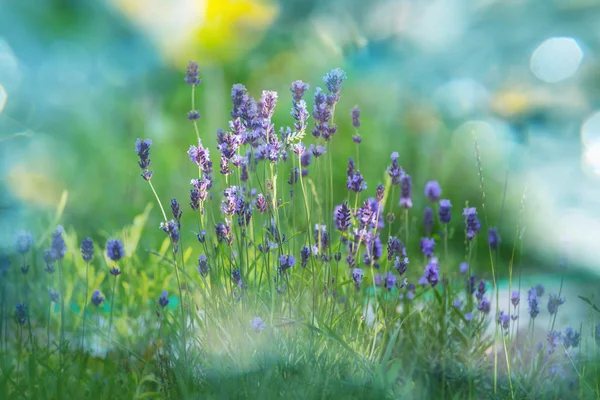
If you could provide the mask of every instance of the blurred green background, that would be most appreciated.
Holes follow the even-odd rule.
[[[291,125],[289,84],[299,78],[311,84],[307,100],[311,109],[313,92],[329,68],[342,67],[348,75],[335,116],[339,128],[333,142],[338,203],[345,199],[344,182],[347,157],[354,155],[350,109],[357,104],[362,110],[360,170],[365,174],[371,191],[381,182],[392,151],[399,151],[401,164],[413,177],[414,217],[420,220],[426,203],[422,191],[427,180],[438,179],[445,197],[453,200],[455,229],[462,229],[459,214],[465,200],[481,209],[482,197],[474,148],[474,136],[480,149],[489,226],[501,226],[503,275],[516,237],[524,236],[525,257],[520,263],[535,270],[557,268],[560,239],[568,239],[571,266],[580,273],[599,275],[597,243],[600,239],[600,102],[599,34],[600,2],[592,0],[410,0],[340,1],[181,0],[177,2],[129,0],[90,2],[72,0],[0,1],[0,224],[0,242],[11,247],[14,230],[27,227],[38,235],[46,230],[65,190],[69,195],[61,223],[82,235],[104,238],[127,224],[153,200],[137,168],[133,142],[139,137],[152,139],[153,181],[164,202],[174,196],[186,205],[194,166],[186,159],[186,150],[196,139],[186,115],[190,107],[190,89],[183,80],[187,60],[198,60],[203,83],[197,91],[201,133],[205,143],[214,148],[216,128],[228,128],[231,84],[244,83],[255,97],[265,88],[280,92],[275,126]],[[153,209],[143,241],[149,249],[162,239],[158,208]],[[459,236],[453,245],[460,255],[464,244]],[[522,213],[521,231],[515,228]]]

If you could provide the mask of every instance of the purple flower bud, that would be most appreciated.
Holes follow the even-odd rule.
[[[398,238],[394,237],[389,237],[387,248],[388,257],[388,261],[390,261],[395,257],[399,255],[401,255],[405,256],[406,254],[405,246],[404,245]]]
[[[94,306],[98,307],[104,302],[104,298],[101,294],[99,290],[94,290],[93,295],[92,293],[91,301]]]
[[[121,270],[119,268],[115,267],[114,267],[109,270],[110,274],[116,277],[121,274]]]
[[[560,295],[554,293],[550,293],[549,295],[547,309],[548,307],[548,312],[552,315],[557,313],[558,309],[559,306],[565,303],[565,298],[563,297],[558,296]]]
[[[394,267],[400,276],[401,276],[406,272],[409,261],[407,257],[404,257],[396,256],[394,263]]]
[[[216,236],[219,243],[225,241],[226,244],[231,245],[233,244],[234,238],[233,233],[232,235],[231,227],[227,224],[222,223],[218,223],[215,227]]]
[[[428,238],[426,237],[421,239],[420,245],[422,253],[428,258],[430,258],[433,256],[435,244],[435,240],[432,238]]]
[[[505,313],[503,312],[505,311],[500,311],[499,315],[498,313],[497,323],[501,325],[502,329],[506,331],[506,334],[509,327],[510,318],[509,314]]]
[[[56,256],[52,249],[48,249],[50,250],[45,250],[43,255],[44,261],[46,265],[45,271],[49,273],[49,274],[53,274],[55,271],[54,264],[56,261]]]
[[[138,155],[139,159],[138,164],[142,171],[142,176],[145,180],[149,181],[152,175],[152,171],[148,171],[150,164],[150,160],[149,155],[150,151],[150,147],[152,143],[152,140],[148,139],[143,140],[138,138],[135,144],[135,149]]]
[[[169,304],[168,293],[165,289],[164,291],[162,291],[161,295],[158,300],[159,305],[163,308],[167,306]]]
[[[58,303],[60,299],[60,296],[58,292],[52,289],[50,289],[49,292],[49,298],[51,302]]]
[[[426,183],[425,190],[425,196],[428,197],[431,202],[437,202],[439,199],[442,191],[440,186],[438,182],[436,181],[430,181]]]
[[[29,252],[34,243],[33,237],[31,233],[27,231],[20,231],[16,233],[15,242],[15,248],[17,252],[21,254],[25,254]]]
[[[357,129],[360,127],[360,116],[361,112],[357,105],[351,111],[352,123],[353,127]]]
[[[464,208],[463,215],[465,219],[465,224],[467,231],[467,236],[468,240],[472,240],[474,237],[474,235],[480,231],[481,225],[479,220],[477,216],[477,211],[473,206],[468,208]]]
[[[313,155],[317,158],[322,155],[326,153],[326,149],[324,146],[320,145],[315,146],[311,144],[309,148],[309,151],[311,151]]]
[[[200,115],[199,111],[195,110],[190,110],[187,115],[187,119],[191,121],[196,121],[200,119]]]
[[[401,194],[400,198],[399,205],[407,209],[412,208],[411,191],[412,187],[412,183],[410,175],[404,174],[400,180],[401,188]]]
[[[459,266],[459,270],[461,274],[467,273],[469,269],[469,264],[465,262],[462,262]]]
[[[337,229],[343,232],[347,231],[351,225],[351,212],[348,206],[347,202],[343,202],[341,205],[336,207],[334,211],[335,224]]]
[[[480,300],[482,299],[487,290],[487,286],[484,280],[481,280],[478,285],[477,289],[476,298]]]
[[[255,317],[254,319],[250,320],[251,328],[256,332],[262,332],[266,327],[266,323],[259,317]]]
[[[201,83],[201,79],[199,79],[199,71],[198,73],[199,68],[198,63],[194,61],[189,61],[188,64],[186,71],[186,76],[184,80],[188,85],[193,86],[200,85]]]
[[[439,281],[439,272],[438,259],[435,257],[431,257],[427,265],[426,266],[423,278],[433,287],[435,287]]]
[[[356,134],[357,135],[353,135],[352,139],[354,143],[358,144],[362,143],[362,137],[360,135]]]
[[[489,299],[486,298],[488,297],[483,297],[480,301],[477,307],[478,310],[486,314],[487,314],[490,312],[491,308],[491,304]]]
[[[296,184],[299,178],[299,175],[300,173],[298,168],[292,168],[290,171],[290,177],[288,181],[288,184],[291,185]]]
[[[92,260],[94,252],[94,247],[93,242],[89,237],[85,237],[87,238],[84,238],[81,244],[81,253],[82,257],[85,262],[89,262]]]
[[[404,171],[400,168],[398,162],[399,156],[397,152],[393,152],[391,155],[391,159],[392,161],[390,166],[388,166],[386,172],[390,177],[392,181],[392,185],[396,186],[401,183],[401,180],[404,175]],[[410,193],[409,194],[408,198],[410,197]],[[409,187],[409,193],[410,189]]]
[[[434,222],[434,216],[433,211],[430,207],[426,207],[424,211],[423,218],[424,230],[427,235],[431,234]]]
[[[61,225],[58,225],[55,231],[52,235],[51,246],[51,251],[53,256],[55,260],[62,260],[66,253],[66,244],[63,237],[64,229]]]
[[[385,187],[381,184],[380,183],[377,187],[376,192],[376,198],[378,203],[381,203],[383,200]]]
[[[362,281],[364,275],[362,269],[358,268],[354,268],[352,273],[352,277],[354,282],[357,289],[357,290],[360,289],[360,285]]]
[[[296,81],[292,82],[290,90],[293,96],[293,100],[294,102],[298,102],[303,99],[301,98],[304,96],[305,92],[309,90],[310,86],[306,83],[300,80]]]
[[[517,307],[519,303],[520,299],[520,295],[519,291],[513,291],[511,295],[511,302],[515,308],[516,307]]]
[[[547,350],[548,354],[552,354],[557,347],[561,345],[561,343],[563,343],[562,333],[559,331],[551,331],[550,333],[549,331],[547,338],[548,342],[548,346]]]
[[[500,236],[499,236],[496,228],[489,228],[488,231],[488,239],[489,245],[491,249],[496,250],[501,240]]]
[[[201,254],[198,259],[198,265],[197,270],[201,275],[203,277],[207,276],[209,269],[206,255],[202,254]]]
[[[539,313],[540,312],[538,299],[536,294],[531,292],[530,291],[528,298],[528,311],[532,319],[535,319]]]
[[[288,269],[296,265],[296,260],[294,256],[292,255],[281,255],[279,258],[279,264],[278,271],[280,275],[284,275],[287,270]]]
[[[565,330],[563,337],[563,342],[564,346],[568,349],[569,347],[573,348],[577,348],[579,345],[581,337],[580,333],[569,327],[568,326]]]
[[[439,201],[439,209],[438,213],[440,222],[444,224],[450,223],[451,219],[451,211],[452,205],[450,201],[446,199],[443,199]]]
[[[255,204],[257,209],[260,213],[265,213],[267,209],[267,205],[268,205],[267,201],[263,194],[258,194],[255,200]]]
[[[323,78],[325,85],[330,93],[337,96],[335,102],[339,101],[339,95],[343,81],[347,79],[346,73],[340,68],[336,68],[329,71]]]
[[[116,262],[124,257],[124,245],[120,239],[111,239],[107,241],[106,249],[106,253],[109,259]]]

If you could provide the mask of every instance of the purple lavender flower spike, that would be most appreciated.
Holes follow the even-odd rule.
[[[294,103],[295,102],[299,102],[303,97],[306,91],[308,91],[310,87],[308,83],[304,83],[304,82],[300,80],[295,80],[297,81],[292,82],[290,90],[292,94]]]
[[[361,110],[357,107],[359,106],[355,106],[351,111],[352,123],[353,127],[357,129],[360,127],[360,118]]]
[[[195,61],[189,61],[188,64],[186,71],[186,76],[184,79],[187,84],[191,86],[196,86],[201,84],[201,79],[199,79],[199,66],[197,62]]]
[[[153,171],[149,171],[150,161],[149,155],[150,151],[150,147],[152,143],[152,139],[144,139],[144,140],[137,138],[135,145],[135,149],[138,155],[139,159],[138,164],[142,171],[142,176],[145,180],[150,181]]]
[[[187,115],[187,119],[191,121],[196,121],[200,119],[200,115],[199,111],[195,110],[190,110]]]
[[[563,297],[558,296],[560,295],[554,293],[550,293],[549,295],[547,309],[548,307],[548,312],[552,315],[557,313],[558,309],[559,306],[565,303],[565,298]]]
[[[520,295],[519,291],[513,291],[511,295],[511,302],[515,308],[516,307],[517,307],[520,301]]]
[[[491,308],[491,304],[490,300],[486,297],[483,297],[480,301],[477,307],[478,310],[486,314],[487,314],[490,312]]]
[[[202,277],[206,277],[209,271],[209,269],[206,255],[202,254],[198,257],[198,265],[197,270],[201,275]]]
[[[256,332],[262,332],[266,327],[266,323],[259,317],[255,317],[254,319],[250,320],[251,328]]]
[[[55,260],[62,260],[66,253],[66,244],[63,237],[64,229],[61,225],[58,225],[55,231],[52,235],[51,245],[51,249],[50,249]]]
[[[17,252],[21,254],[25,254],[29,252],[34,243],[33,235],[29,232],[23,230],[16,233],[15,242],[15,248]]]
[[[477,289],[476,298],[480,300],[482,299],[487,290],[487,286],[484,280],[481,280],[478,285]]]
[[[358,268],[354,268],[352,272],[352,277],[355,284],[357,290],[360,289],[360,285],[362,281],[364,275],[362,269]]]
[[[422,253],[428,258],[430,258],[433,256],[435,244],[435,240],[432,238],[422,238],[420,244]]]
[[[351,212],[348,206],[347,202],[343,202],[341,205],[336,207],[334,211],[334,218],[337,229],[343,232],[347,231],[351,225]]]
[[[425,188],[425,196],[428,197],[431,202],[436,202],[439,200],[442,191],[440,186],[438,182],[434,180],[435,181],[430,181],[426,183]]]
[[[495,250],[499,247],[498,246],[501,241],[501,239],[498,233],[496,228],[489,228],[488,231],[488,242],[491,249]]]
[[[552,354],[556,348],[562,344],[563,342],[562,333],[559,331],[551,331],[550,333],[549,331],[547,338],[548,342],[548,346],[547,350],[548,354]]]
[[[268,204],[266,199],[263,194],[258,194],[255,200],[255,205],[257,209],[260,213],[265,213],[267,209]]]
[[[404,174],[404,172],[399,166],[398,160],[399,156],[397,152],[393,152],[391,155],[391,161],[392,159],[391,165],[387,167],[386,172],[390,177],[394,186],[399,185]],[[410,193],[409,195],[408,197],[410,197]]]
[[[566,349],[567,348],[576,348],[578,347],[580,342],[581,336],[579,332],[569,327],[567,327],[563,335],[563,343]]]
[[[347,79],[346,73],[340,68],[336,68],[329,71],[323,78],[325,85],[330,93],[335,96],[332,102],[337,103],[339,100],[339,95],[343,81]]]
[[[528,311],[532,319],[535,319],[539,313],[540,312],[538,299],[536,294],[534,293],[536,292],[529,292],[528,301]]]
[[[451,200],[443,199],[439,201],[439,207],[438,214],[440,222],[444,224],[448,224],[451,220],[451,211],[452,205],[450,201]]]
[[[168,293],[166,290],[163,290],[160,297],[159,296],[158,302],[161,308],[163,308],[167,306],[169,304]]]
[[[434,215],[433,211],[430,207],[426,207],[424,211],[423,218],[423,220],[424,230],[427,235],[431,234],[434,223]]]
[[[479,220],[477,216],[477,211],[473,206],[468,208],[464,208],[463,215],[465,219],[465,225],[467,229],[467,236],[468,240],[472,240],[476,233],[480,232],[481,225]]]
[[[407,266],[409,263],[408,257],[404,257],[396,256],[393,267],[398,273],[401,276],[406,272],[407,268]]]
[[[304,246],[301,250],[301,267],[306,269],[310,255],[310,249],[308,246]]]
[[[50,274],[53,274],[55,271],[54,264],[56,261],[56,257],[54,252],[50,249],[49,250],[45,250],[43,255],[44,261],[46,265],[45,271]]]
[[[433,287],[435,287],[439,281],[439,273],[438,260],[436,257],[432,257],[426,266],[425,271],[423,278],[425,278],[428,283]]]
[[[377,203],[381,203],[383,201],[385,188],[382,184],[377,185],[376,194]]]
[[[82,258],[85,262],[89,262],[92,260],[94,252],[94,247],[93,242],[89,237],[85,237],[87,238],[84,238],[81,244],[81,252]]]
[[[401,195],[399,205],[406,209],[412,208],[411,191],[412,187],[412,183],[410,175],[403,174],[400,180],[401,188]]]
[[[279,258],[279,264],[278,271],[280,275],[284,275],[287,270],[292,267],[296,265],[296,260],[294,256],[292,255],[281,255]]]
[[[508,333],[509,324],[510,322],[510,318],[509,314],[504,312],[505,311],[500,311],[499,315],[498,316],[497,323],[500,324],[502,328],[505,332],[505,334]]]
[[[91,299],[92,304],[96,307],[98,307],[104,302],[104,298],[101,294],[99,290],[94,290]]]
[[[109,259],[116,262],[124,257],[124,245],[120,239],[111,239],[107,241],[106,249],[106,253]]]

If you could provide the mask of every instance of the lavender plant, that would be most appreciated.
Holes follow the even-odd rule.
[[[347,136],[334,120],[347,74],[337,67],[323,77],[325,89],[315,88],[312,114],[305,99],[311,90],[308,83],[294,80],[287,95],[265,89],[254,98],[243,84],[232,85],[230,120],[213,136],[205,131],[195,97],[202,84],[198,63],[189,62],[184,80],[191,87],[191,105],[186,117],[193,129],[188,149],[181,149],[180,159],[187,164],[189,202],[172,198],[164,205],[153,184],[164,175],[150,169],[150,150],[162,151],[151,139],[137,139],[134,146],[142,179],[148,183],[161,214],[153,229],[163,231],[163,245],[143,256],[128,239],[129,229],[105,244],[108,272],[90,275],[95,243],[87,237],[80,242],[80,258],[70,257],[67,243],[79,243],[59,226],[51,236],[50,248],[43,252],[48,311],[46,348],[38,359],[32,325],[42,319],[29,311],[28,289],[35,283],[24,279],[12,304],[16,339],[6,334],[5,311],[6,284],[2,280],[2,353],[10,353],[8,342],[17,343],[16,370],[2,368],[2,374],[16,374],[17,379],[8,378],[3,395],[30,395],[38,389],[20,384],[21,378],[31,383],[36,372],[53,367],[55,350],[51,341],[52,303],[58,303],[60,315],[57,373],[47,380],[56,382],[56,398],[82,395],[109,387],[104,396],[193,398],[198,397],[269,397],[292,394],[287,388],[292,387],[305,397],[353,396],[330,384],[355,379],[367,388],[356,397],[449,397],[474,398],[544,396],[547,383],[579,377],[578,387],[567,393],[595,394],[584,375],[594,364],[577,352],[592,333],[576,327],[555,328],[556,316],[565,300],[561,292],[548,294],[547,309],[540,308],[544,287],[531,287],[525,299],[523,288],[509,289],[509,301],[500,308],[495,273],[481,272],[475,253],[482,228],[487,230],[487,247],[499,257],[500,228],[489,226],[485,207],[464,206],[461,221],[436,180],[425,182],[409,174],[411,166],[401,166],[402,157],[394,150],[379,182],[361,171],[361,110],[356,106],[345,116],[355,132]],[[35,266],[33,235],[19,231],[14,247],[23,277]],[[335,144],[345,140],[357,150],[348,160],[343,185],[334,186],[332,157],[342,152]],[[79,262],[85,279],[83,295],[65,287],[65,272],[76,268]],[[539,349],[534,346],[535,321],[543,313],[552,318]],[[20,369],[24,325],[29,325],[30,371]],[[264,389],[246,369],[256,368],[258,375],[276,376],[280,386]],[[76,368],[65,331],[72,337],[81,332],[81,355]],[[448,242],[465,241],[464,259],[449,252]],[[530,334],[519,342],[519,320],[529,320]],[[291,112],[280,118],[277,105],[287,100],[291,96]],[[7,275],[11,258],[0,258],[0,276]],[[76,320],[71,312],[78,303],[83,305],[82,318]],[[87,361],[91,352],[100,359],[101,368]],[[93,307],[96,323],[87,318],[88,301]],[[59,291],[54,291],[52,279],[58,267]],[[80,383],[69,378],[77,367]],[[113,318],[121,318],[123,323],[113,330]],[[297,378],[304,374],[312,379],[310,385]],[[420,387],[421,382],[433,383],[434,390]],[[85,335],[106,338],[102,344]],[[108,312],[108,326],[100,323]],[[315,121],[308,136],[310,116]],[[522,302],[528,313],[518,313]],[[324,380],[316,371],[326,371]]]

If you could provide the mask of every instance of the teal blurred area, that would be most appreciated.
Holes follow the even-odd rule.
[[[196,139],[186,115],[191,106],[190,88],[182,81],[187,60],[199,60],[203,82],[197,92],[201,137],[214,149],[216,129],[228,127],[231,85],[241,81],[255,97],[265,88],[281,93],[275,119],[276,126],[291,125],[289,84],[299,78],[311,84],[309,102],[323,75],[331,68],[342,67],[348,74],[334,118],[339,126],[333,145],[337,204],[346,198],[344,183],[347,157],[354,155],[350,109],[357,104],[362,110],[360,165],[372,191],[383,178],[391,151],[399,151],[401,164],[414,178],[414,218],[419,221],[427,202],[422,193],[426,182],[436,178],[455,206],[454,228],[460,233],[462,226],[458,213],[465,201],[482,211],[482,189],[485,194],[485,228],[499,225],[502,238],[502,276],[515,244],[524,237],[524,255],[519,262],[535,271],[557,268],[559,241],[569,240],[571,263],[587,273],[599,275],[597,244],[600,236],[600,116],[600,69],[598,64],[600,3],[590,0],[478,0],[278,1],[188,0],[170,4],[160,1],[111,0],[103,1],[2,1],[0,16],[0,153],[2,242],[10,244],[14,230],[26,227],[40,234],[51,224],[62,197],[67,196],[61,223],[83,234],[103,237],[127,224],[154,199],[136,167],[135,138],[152,138],[153,181],[164,202],[174,196],[186,205],[194,167],[186,158],[186,150]],[[161,241],[158,209],[153,209],[145,242]],[[459,256],[464,250],[459,234],[451,244]],[[486,259],[486,240],[479,240],[478,256]],[[477,146],[484,180],[482,188],[474,142]]]

